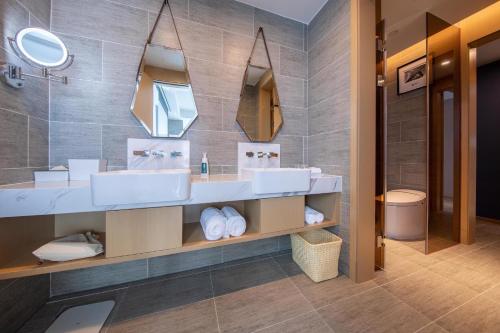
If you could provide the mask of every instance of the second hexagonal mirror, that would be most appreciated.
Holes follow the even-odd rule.
[[[273,71],[268,49],[263,29],[260,27],[257,34],[252,50],[251,54],[248,60],[242,86],[236,120],[248,137],[253,142],[268,142],[273,140],[283,124],[283,119],[279,99],[277,86]],[[265,51],[265,60],[263,64],[260,55],[261,51]]]

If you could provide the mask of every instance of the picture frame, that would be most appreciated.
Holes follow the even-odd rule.
[[[419,89],[426,86],[427,82],[426,59],[425,55],[422,57],[417,59],[403,65],[397,68],[397,94],[400,95]]]

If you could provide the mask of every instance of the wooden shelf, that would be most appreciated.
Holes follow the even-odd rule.
[[[300,228],[263,234],[258,232],[250,231],[240,237],[234,237],[227,239],[223,239],[216,241],[207,241],[204,237],[201,225],[198,223],[188,223],[183,225],[183,243],[182,247],[166,250],[138,254],[108,258],[102,255],[90,258],[65,262],[46,262],[39,264],[34,256],[30,253],[25,254],[12,261],[0,269],[0,280],[30,276],[70,270],[93,267],[161,256],[215,247],[225,245],[234,244],[306,231],[334,226],[338,223],[326,219],[322,224],[306,225]]]

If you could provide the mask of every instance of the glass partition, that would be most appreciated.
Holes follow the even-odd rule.
[[[427,13],[426,22],[427,36],[426,40],[427,70],[427,109],[428,129],[427,133],[428,175],[427,179],[428,185],[428,222],[426,242],[426,253],[432,253],[456,244],[460,241],[460,29],[431,14]]]

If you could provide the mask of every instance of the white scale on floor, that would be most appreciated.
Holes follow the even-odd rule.
[[[46,333],[99,333],[115,304],[115,300],[108,301],[72,307],[63,312],[52,324],[47,330]]]

